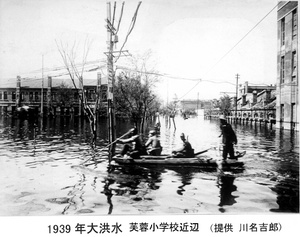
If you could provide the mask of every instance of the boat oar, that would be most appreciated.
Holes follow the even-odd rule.
[[[207,149],[193,154],[195,155],[193,156],[196,156],[204,153],[213,148],[214,148],[216,147],[211,147]],[[169,156],[167,156],[163,159],[168,158],[173,158],[173,156],[171,155]]]
[[[204,153],[213,148],[214,148],[216,147],[211,147],[207,149],[196,153],[193,155],[197,156],[195,155],[200,155],[200,154]]]
[[[130,130],[126,133],[121,136],[114,141],[109,144],[103,148],[98,151],[99,152],[109,147],[115,143],[120,139],[132,132],[133,129]],[[90,157],[90,158],[80,164],[83,165],[84,164],[93,158],[94,157]]]

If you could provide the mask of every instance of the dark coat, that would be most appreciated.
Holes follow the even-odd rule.
[[[237,142],[237,138],[235,132],[233,130],[231,125],[227,123],[228,124],[224,124],[220,126],[222,133],[221,135],[223,136],[222,139],[222,143],[226,145],[229,145],[234,143],[236,144]]]

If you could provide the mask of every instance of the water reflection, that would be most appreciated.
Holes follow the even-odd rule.
[[[125,196],[130,198],[131,201],[138,202],[145,200],[149,200],[152,198],[148,197],[152,190],[156,190],[159,189],[159,184],[161,181],[161,170],[151,169],[135,166],[126,166],[110,165],[107,176],[103,182],[104,184],[102,193],[107,197],[107,202],[109,205],[108,215],[113,213],[113,203],[114,197],[121,197]]]
[[[276,169],[278,176],[271,178],[278,183],[271,189],[277,193],[277,202],[279,206],[278,209],[271,209],[271,211],[276,212],[299,212],[299,152],[298,157],[294,155],[296,150],[300,151],[299,150],[299,137],[297,132],[292,131],[280,130],[278,134],[277,143],[279,150],[276,156],[280,159],[276,159]]]
[[[177,194],[182,195],[185,191],[185,187],[191,184],[193,177],[193,172],[190,171],[192,170],[186,169],[175,169],[175,170],[180,177],[180,182],[183,183],[179,186],[178,187]]]
[[[112,214],[113,209],[113,205],[112,201],[113,193],[111,187],[110,189],[110,185],[114,184],[116,182],[113,179],[107,178],[104,180],[105,186],[104,184],[104,188],[102,192],[107,198],[107,202],[109,205],[108,213],[106,214]]]
[[[220,175],[219,177],[218,175],[217,186],[220,190],[220,204],[219,202],[220,209],[219,207],[220,212],[225,212],[225,209],[222,207],[226,205],[230,206],[237,202],[236,201],[235,199],[239,197],[232,194],[232,193],[236,191],[237,191],[237,186],[235,185],[234,184],[235,177],[230,175]]]

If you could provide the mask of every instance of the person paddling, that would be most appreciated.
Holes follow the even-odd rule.
[[[145,144],[145,145],[147,149],[147,153],[150,155],[158,156],[161,155],[162,149],[160,142],[160,141],[157,136],[155,130],[150,130],[149,133],[149,138]]]
[[[235,133],[232,128],[232,127],[229,123],[228,124],[224,115],[222,115],[218,118],[220,119],[220,124],[221,134],[218,136],[221,137],[222,135],[222,140],[223,150],[222,154],[223,160],[226,160],[229,153],[229,158],[232,159],[237,159],[234,154],[234,145],[237,144],[237,138]]]
[[[180,137],[183,142],[182,147],[179,148],[173,151],[172,152],[172,157],[180,158],[193,157],[194,157],[194,150],[191,145],[186,139],[184,133],[181,133]]]
[[[130,137],[126,139],[118,139],[118,142],[125,144],[121,152],[122,157],[123,156],[126,154],[133,158],[139,158],[141,154],[142,155],[148,154],[146,152],[146,151],[145,147],[142,142],[140,136],[138,135],[138,131],[136,127],[132,129],[131,130],[129,135]]]

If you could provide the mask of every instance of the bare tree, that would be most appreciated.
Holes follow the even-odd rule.
[[[57,47],[61,56],[66,69],[67,70],[74,87],[78,91],[79,98],[83,107],[84,115],[88,118],[92,137],[91,147],[94,148],[96,140],[97,132],[96,134],[97,128],[97,117],[96,113],[100,103],[100,93],[96,93],[96,99],[93,110],[88,103],[87,97],[84,88],[84,82],[83,75],[87,62],[87,58],[89,51],[91,45],[87,39],[84,44],[82,58],[80,63],[76,63],[76,57],[77,45],[76,40],[70,48],[68,44],[64,45],[61,41],[59,45],[56,41]]]

